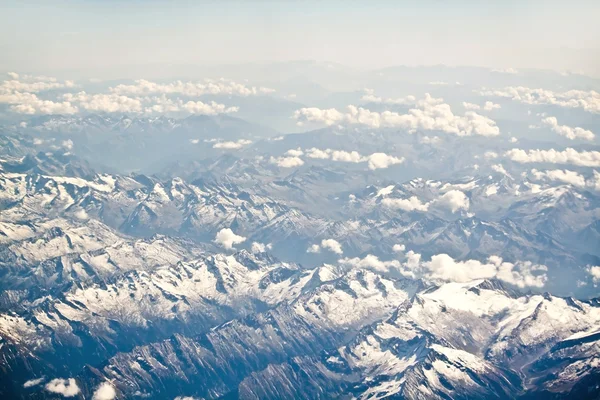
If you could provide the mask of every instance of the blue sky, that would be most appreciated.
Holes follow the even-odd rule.
[[[124,68],[128,66],[148,64],[214,64],[308,59],[337,62],[353,67],[374,68],[395,65],[473,65],[503,68],[513,67],[520,68],[529,67],[579,71],[600,76],[600,26],[597,22],[600,6],[598,1],[456,1],[287,1],[110,1],[4,1],[0,3],[0,69],[33,71],[37,70],[54,71],[78,69]]]

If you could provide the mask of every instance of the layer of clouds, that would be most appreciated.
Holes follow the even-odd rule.
[[[121,85],[109,89],[109,93],[96,93],[92,94],[81,91],[74,93],[64,93],[52,99],[38,97],[37,93],[58,89],[68,90],[74,88],[75,84],[71,81],[59,82],[55,78],[45,77],[20,76],[15,73],[8,73],[11,79],[3,81],[0,87],[0,103],[11,105],[10,110],[17,113],[33,115],[74,114],[85,111],[92,112],[138,114],[161,114],[176,113],[212,115],[237,112],[239,108],[217,103],[213,101],[209,102],[175,99],[168,97],[173,95],[194,96],[202,94],[222,94],[246,96],[269,93],[270,89],[252,87],[226,80],[210,81],[196,84],[179,82],[179,83],[162,85],[146,81],[138,81],[133,85]]]
[[[385,127],[402,128],[410,132],[421,131],[441,131],[461,136],[479,135],[484,136],[497,136],[500,132],[495,122],[489,118],[476,113],[472,111],[468,111],[462,116],[455,115],[448,104],[443,103],[443,99],[434,98],[426,93],[425,99],[418,101],[415,107],[405,114],[387,111],[381,112],[376,112],[360,107],[350,105],[344,113],[335,109],[303,108],[296,111],[293,115],[300,125],[306,122],[322,123],[328,126],[335,125],[349,125],[356,124],[376,128]]]
[[[547,117],[541,120],[543,124],[551,128],[554,132],[571,140],[582,139],[590,141],[594,140],[595,136],[593,132],[579,127],[570,127],[566,125],[559,125],[556,117]]]
[[[102,382],[97,388],[93,394],[92,400],[113,400],[116,396],[116,392],[113,386],[108,382]]]
[[[397,260],[385,261],[380,260],[377,256],[369,255],[363,258],[346,258],[338,260],[340,264],[361,268],[372,268],[379,271],[395,270],[407,277],[415,279],[422,279],[435,282],[467,282],[480,279],[498,279],[521,288],[531,287],[536,288],[542,288],[547,281],[547,266],[534,264],[527,261],[521,261],[514,263],[504,262],[499,256],[490,256],[486,262],[481,262],[477,260],[458,261],[446,254],[440,254],[432,256],[430,261],[423,261],[420,254],[410,251],[405,254],[407,259],[403,262]]]
[[[481,96],[492,96],[508,98],[525,104],[538,105],[555,105],[567,108],[580,108],[586,111],[594,113],[600,113],[600,93],[595,91],[571,90],[564,92],[558,92],[542,89],[534,89],[520,86],[518,87],[508,87],[496,90],[484,89],[478,91]]]
[[[57,378],[52,380],[45,385],[45,389],[49,392],[59,394],[65,397],[73,397],[79,394],[80,390],[75,379],[72,378],[66,379]]]
[[[511,67],[507,68],[501,69],[492,69],[491,71],[496,73],[511,74],[518,74],[518,70],[515,69]]]
[[[243,139],[239,139],[241,140],[234,141],[216,142],[212,147],[216,149],[239,149],[252,143],[252,141]]]
[[[246,239],[245,237],[237,235],[229,228],[222,228],[216,235],[214,242],[219,245],[227,249],[231,250],[235,244],[243,243]]]
[[[541,163],[564,164],[570,164],[578,166],[593,167],[600,167],[600,151],[582,151],[580,152],[572,148],[567,148],[561,152],[554,149],[546,150],[542,150],[536,149],[527,151],[522,149],[515,148],[510,150],[505,153],[505,156],[513,161],[520,163]]]
[[[171,95],[176,94],[193,97],[205,95],[227,95],[248,96],[269,94],[275,91],[269,88],[249,86],[222,78],[215,80],[207,79],[200,82],[187,82],[177,81],[165,84],[157,83],[141,79],[134,82],[134,84],[121,84],[109,89],[111,92],[120,95],[135,95],[140,96],[152,94],[162,94]]]

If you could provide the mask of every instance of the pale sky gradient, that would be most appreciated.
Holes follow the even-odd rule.
[[[0,71],[49,72],[67,70],[138,69],[143,73],[143,64],[219,64],[272,61],[309,60],[335,62],[357,68],[376,68],[397,65],[467,65],[500,68],[537,68],[577,71],[600,77],[600,1],[505,0],[499,1],[322,1],[130,1],[97,0],[81,1],[4,1],[0,2]]]

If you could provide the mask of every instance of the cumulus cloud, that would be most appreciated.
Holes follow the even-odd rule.
[[[525,104],[536,105],[555,105],[567,108],[580,108],[586,111],[594,113],[600,113],[600,93],[595,91],[571,90],[564,92],[558,92],[542,89],[534,89],[520,86],[518,87],[507,87],[503,89],[490,90],[485,88],[477,92],[483,96],[491,96],[508,98]]]
[[[0,103],[11,104],[10,110],[17,113],[33,115],[34,114],[47,114],[51,115],[56,114],[76,114],[79,110],[76,106],[67,101],[61,101],[43,100],[37,97],[37,95],[30,93],[19,93],[21,92],[4,93],[0,92]]]
[[[301,148],[296,148],[298,149],[292,149],[288,150],[285,154],[286,156],[299,157],[304,155],[304,153]]]
[[[343,254],[343,250],[341,244],[337,241],[333,239],[323,239],[320,244],[313,244],[307,249],[307,253],[319,253],[323,250],[328,250],[334,253],[339,255]]]
[[[45,378],[46,377],[40,377],[42,378],[33,379],[26,381],[23,385],[24,388],[28,388],[36,386],[44,382]]]
[[[116,396],[116,392],[113,386],[108,382],[102,382],[96,389],[93,395],[92,400],[113,400]]]
[[[258,242],[253,242],[251,246],[251,251],[254,253],[263,253],[265,252],[267,247],[265,244]]]
[[[58,378],[52,380],[45,385],[45,389],[50,392],[59,394],[65,397],[73,397],[80,393],[80,390],[74,378],[64,379]]]
[[[35,93],[58,89],[72,88],[75,87],[75,83],[69,80],[62,82],[53,77],[40,76],[22,75],[13,72],[9,72],[8,75],[10,79],[3,81],[0,87],[0,93],[18,92]]]
[[[357,151],[353,151],[349,152],[340,150],[332,150],[331,153],[331,159],[334,161],[354,163],[359,163],[364,161],[364,159]]]
[[[392,165],[403,163],[406,160],[402,157],[396,157],[382,153],[373,153],[367,156],[362,155],[356,151],[349,151],[326,149],[322,150],[317,148],[309,148],[305,152],[306,157],[316,159],[331,159],[332,161],[354,163],[358,163],[367,162],[368,168],[372,170],[387,168]]]
[[[600,173],[596,171],[593,171],[593,176],[588,183],[588,187],[589,185],[593,190],[598,191],[600,192]]]
[[[267,94],[275,91],[269,88],[249,86],[222,78],[217,80],[206,79],[200,82],[188,82],[176,81],[171,83],[163,84],[153,82],[141,79],[135,81],[132,85],[122,84],[109,89],[113,93],[123,95],[135,95],[164,94],[168,95],[177,94],[193,97],[205,95],[218,95],[223,94],[228,95],[247,96]]]
[[[401,253],[405,251],[405,245],[401,244],[395,244],[392,249],[395,252]]]
[[[329,149],[323,150],[316,148],[311,148],[306,150],[306,156],[310,158],[317,159],[329,159],[331,156],[331,150]]]
[[[229,228],[222,228],[216,235],[214,242],[219,245],[227,249],[231,250],[235,244],[243,243],[246,239],[245,237],[237,235]]]
[[[535,169],[531,169],[531,174],[538,180],[542,180],[546,179],[552,181],[557,181],[562,182],[578,187],[582,188],[586,186],[585,178],[577,172],[568,170],[553,170],[539,171]]]
[[[310,248],[307,249],[307,253],[320,253],[321,249],[321,248],[318,244],[314,244],[308,247]]]
[[[587,271],[590,275],[594,284],[600,283],[600,266],[589,266],[588,268],[587,266]]]
[[[437,136],[429,137],[431,136],[424,136],[420,138],[419,141],[422,144],[437,144],[440,142],[440,138]]]
[[[498,154],[496,152],[490,151],[486,151],[484,154],[484,159],[485,157],[488,161],[489,160],[493,159],[498,158]]]
[[[297,157],[270,157],[270,161],[269,162],[283,168],[289,168],[298,167],[304,165],[304,161],[301,158]]]
[[[449,209],[453,213],[461,209],[468,210],[470,206],[470,202],[469,198],[465,194],[465,193],[459,190],[450,190],[443,195],[435,201],[435,204],[443,208]]]
[[[200,139],[190,139],[190,143],[193,144],[198,144],[200,141]]]
[[[343,252],[341,244],[337,241],[333,239],[325,239],[321,241],[321,248],[329,250],[334,253],[339,255],[343,254]]]
[[[371,170],[382,169],[388,168],[389,166],[403,163],[405,159],[402,157],[399,158],[388,155],[384,153],[373,153],[367,157],[368,168]]]
[[[568,148],[562,151],[558,151],[554,149],[546,150],[541,150],[537,149],[527,151],[515,148],[510,150],[505,153],[505,156],[513,161],[520,163],[542,163],[565,164],[569,164],[588,167],[600,167],[600,151],[582,151],[580,152],[572,148]]]
[[[481,108],[482,107],[477,104],[476,104],[468,102],[463,102],[462,104],[465,109],[470,110],[480,110]]]
[[[82,109],[93,112],[102,112],[113,113],[117,112],[124,113],[138,113],[142,112],[142,101],[136,98],[132,98],[125,96],[113,94],[89,94],[83,91],[76,93],[67,93],[63,95],[63,99],[70,103],[75,103]]]
[[[486,101],[483,107],[484,110],[487,111],[491,111],[495,109],[499,109],[502,107],[498,104],[494,103],[490,101]]]
[[[473,280],[494,278],[507,282],[520,288],[532,287],[537,288],[543,287],[547,281],[547,266],[534,264],[527,261],[519,261],[515,263],[504,262],[499,256],[490,256],[486,263],[475,260],[458,261],[446,254],[439,254],[432,256],[430,261],[422,261],[422,255],[409,250],[406,254],[406,261],[402,263],[396,260],[382,261],[377,256],[369,255],[363,258],[346,258],[338,260],[340,264],[361,268],[370,268],[380,271],[396,270],[403,275],[413,279],[418,278],[436,282],[468,282]]]
[[[501,106],[490,101],[486,101],[483,106],[478,105],[473,103],[465,102],[462,103],[463,107],[467,110],[478,110],[482,109],[486,111],[492,111],[492,110],[501,108]]]
[[[429,203],[422,203],[416,196],[412,196],[408,199],[386,198],[382,199],[382,204],[387,207],[407,211],[419,211],[424,212],[429,209]]]
[[[385,127],[390,127],[406,129],[410,132],[420,131],[441,131],[461,136],[481,135],[486,136],[497,136],[500,132],[495,122],[489,118],[476,113],[472,111],[468,111],[462,116],[455,115],[448,104],[443,103],[443,99],[436,99],[426,93],[425,99],[418,101],[415,107],[406,114],[401,114],[394,112],[386,111],[379,113],[360,107],[349,105],[344,113],[334,109],[304,108],[295,111],[293,117],[301,124],[308,122],[322,123],[328,126],[339,124],[358,124],[374,128]]]
[[[234,141],[216,142],[212,147],[216,149],[239,149],[252,143],[252,141],[243,139],[239,139],[241,140]]]
[[[181,101],[179,101],[180,107],[181,110],[192,114],[209,115],[214,115],[226,113],[233,113],[238,111],[240,109],[237,107],[228,107],[223,104],[217,103],[213,101],[206,103],[199,101],[189,101],[184,103]]]
[[[494,170],[494,171],[510,177],[510,176],[502,164],[495,164],[491,166],[492,170]]]
[[[595,134],[588,130],[578,127],[570,127],[566,125],[559,125],[556,117],[547,117],[541,120],[543,124],[550,127],[553,131],[566,138],[572,140],[578,139],[578,138],[590,141],[594,140]]]

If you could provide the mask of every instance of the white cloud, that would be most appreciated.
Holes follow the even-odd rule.
[[[241,243],[247,239],[245,237],[237,235],[229,228],[222,228],[216,235],[214,242],[226,249],[232,249],[233,245]]]
[[[479,110],[482,108],[477,104],[467,102],[463,102],[462,104],[465,109],[470,110]]]
[[[337,241],[333,239],[325,239],[321,241],[321,248],[330,250],[332,252],[339,255],[343,254],[343,252],[341,244]]]
[[[458,190],[450,190],[443,195],[439,198],[435,200],[435,204],[448,209],[453,213],[461,209],[468,210],[470,206],[470,202],[468,197],[462,191]]]
[[[401,244],[395,244],[392,249],[395,252],[400,253],[404,252],[406,248],[405,245]]]
[[[322,123],[328,126],[336,124],[358,124],[374,128],[385,127],[392,127],[405,129],[412,133],[418,130],[427,131],[441,131],[462,136],[480,135],[485,136],[495,136],[499,134],[499,129],[494,121],[487,117],[478,114],[472,111],[468,111],[462,116],[455,115],[448,104],[443,103],[443,99],[436,99],[426,93],[425,99],[418,101],[415,108],[411,109],[407,114],[400,114],[395,112],[385,111],[381,113],[350,105],[345,113],[334,109],[303,108],[296,111],[293,116],[299,123],[310,122]]]
[[[23,385],[24,388],[28,388],[36,386],[44,382],[45,378],[46,377],[40,377],[42,378],[33,379],[26,381]]]
[[[429,207],[429,203],[422,203],[416,196],[412,196],[408,199],[386,198],[382,199],[382,204],[387,207],[391,208],[400,209],[406,211],[419,211],[423,212],[427,211]]]
[[[416,103],[416,97],[411,95],[401,98],[385,98],[379,97],[374,95],[372,91],[369,90],[364,96],[362,96],[361,100],[367,102],[387,104],[406,105],[411,105]]]
[[[399,158],[388,155],[384,153],[373,153],[367,157],[368,167],[370,170],[383,169],[387,168],[392,165],[403,163],[405,159],[403,157]]]
[[[231,141],[219,142],[215,143],[212,147],[216,149],[239,149],[252,143],[252,141],[243,139],[241,139],[237,141]]]
[[[228,107],[222,104],[217,103],[213,101],[209,103],[205,103],[201,101],[189,101],[185,103],[180,101],[180,110],[193,114],[208,115],[215,115],[225,113],[233,113],[238,111],[240,109],[237,107]]]
[[[483,107],[484,110],[487,111],[491,111],[495,109],[499,109],[502,107],[498,104],[494,103],[490,101],[486,101]]]
[[[525,104],[538,105],[555,105],[567,108],[581,108],[586,111],[594,113],[600,113],[600,93],[593,91],[571,90],[564,92],[555,92],[543,89],[533,89],[526,87],[518,86],[520,87],[508,87],[498,90],[491,90],[483,89],[478,91],[481,96],[488,96],[505,97]]]
[[[97,388],[93,394],[92,400],[113,400],[116,396],[116,392],[113,386],[108,382],[102,382]]]
[[[78,112],[78,108],[69,102],[57,102],[49,100],[43,100],[38,98],[35,94],[29,93],[22,93],[18,92],[10,93],[0,93],[0,103],[11,104],[11,111],[22,114],[74,114]]]
[[[67,139],[67,140],[61,142],[62,147],[68,150],[72,150],[72,149],[74,145],[73,141],[71,139]]]
[[[519,140],[515,137],[511,137],[509,140],[510,143],[515,143]]]
[[[492,72],[508,74],[518,74],[518,70],[517,70],[513,68],[506,68],[502,69],[492,69]]]
[[[301,148],[296,148],[298,149],[292,149],[288,150],[285,154],[286,156],[299,157],[303,155],[304,155],[304,153]]]
[[[420,278],[436,282],[467,282],[479,279],[489,279],[494,278],[507,282],[520,288],[532,287],[539,288],[543,287],[547,280],[547,268],[543,265],[537,265],[527,261],[521,261],[514,263],[504,262],[499,256],[491,256],[486,263],[475,260],[458,261],[446,254],[439,254],[432,256],[430,261],[423,261],[421,255],[410,250],[406,255],[406,261],[401,263],[397,260],[383,261],[373,255],[368,255],[362,259],[358,258],[348,258],[340,259],[338,263],[359,268],[372,268],[379,271],[388,271],[393,268],[408,278]]]
[[[266,251],[266,247],[268,247],[264,244],[259,242],[253,242],[251,246],[251,251],[254,253],[263,253]]]
[[[592,279],[595,284],[598,283],[600,283],[600,266],[589,266],[587,269],[587,271],[591,276]]]
[[[502,164],[495,164],[491,166],[492,169],[497,172],[510,177],[510,176]]]
[[[588,186],[590,186],[593,190],[598,191],[600,192],[600,174],[599,172],[594,170],[593,173],[593,178],[588,181]]]
[[[531,173],[536,179],[540,180],[547,179],[553,181],[558,181],[573,185],[581,188],[586,186],[585,178],[577,172],[568,170],[553,170],[539,171],[535,169],[531,169]]]
[[[94,112],[103,112],[112,113],[116,112],[123,113],[138,113],[142,112],[142,100],[114,94],[89,94],[83,91],[76,93],[67,93],[63,95],[63,99],[70,103],[76,103],[82,109]]]
[[[85,209],[82,208],[74,212],[74,214],[73,214],[77,219],[84,220],[88,219],[89,217]]]
[[[356,151],[352,151],[350,152],[338,150],[331,151],[331,159],[334,161],[354,163],[359,163],[364,161],[364,158]]]
[[[205,95],[216,95],[223,94],[228,95],[247,96],[267,94],[275,91],[273,89],[262,87],[247,86],[233,81],[221,78],[222,79],[214,80],[207,79],[201,82],[187,82],[177,81],[166,84],[162,84],[144,80],[136,80],[134,84],[130,85],[121,84],[110,89],[110,91],[117,94],[134,95],[163,94],[170,95],[177,94],[194,97]]]
[[[190,143],[193,144],[198,144],[200,141],[200,139],[190,139]]]
[[[317,159],[329,159],[331,156],[331,149],[321,150],[317,148],[311,148],[306,150],[306,156],[310,158]]]
[[[541,120],[543,124],[550,127],[553,131],[566,138],[572,140],[578,139],[578,138],[590,141],[594,140],[595,136],[593,132],[584,129],[579,127],[571,127],[564,125],[559,125],[556,117],[547,117]]]
[[[579,166],[594,167],[600,167],[600,151],[585,151],[579,152],[572,148],[568,148],[562,151],[558,151],[553,149],[547,150],[539,150],[539,149],[527,151],[517,148],[509,150],[504,155],[513,161],[520,163],[543,163],[566,164],[570,164]]]
[[[280,167],[285,168],[290,168],[302,166],[304,162],[301,158],[297,157],[270,157],[270,162],[271,164],[275,164]]]
[[[62,379],[58,378],[52,380],[45,385],[45,389],[50,392],[60,394],[65,397],[73,397],[80,393],[80,390],[75,379],[71,378],[67,379]]]
[[[496,152],[490,151],[486,151],[484,154],[484,158],[489,159],[487,160],[498,158],[498,154]]]
[[[317,244],[313,244],[307,249],[307,253],[320,253],[321,249],[319,245]]]
[[[429,137],[431,136],[424,136],[418,141],[422,144],[437,144],[440,142],[440,138],[437,136]]]

